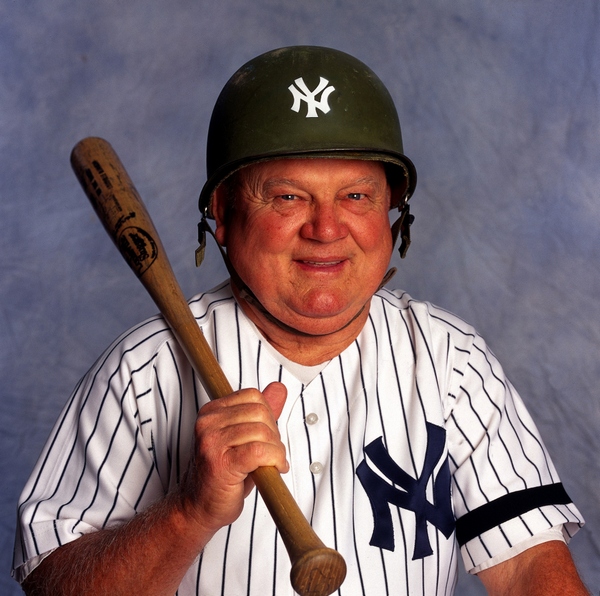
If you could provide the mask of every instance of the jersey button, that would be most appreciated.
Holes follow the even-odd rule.
[[[307,415],[305,420],[308,425],[313,425],[317,423],[318,419],[318,415],[314,413],[311,413]]]
[[[323,465],[319,462],[312,462],[310,466],[310,471],[314,474],[320,474],[323,470]]]

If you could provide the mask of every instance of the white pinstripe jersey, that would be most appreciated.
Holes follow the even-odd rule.
[[[536,533],[562,523],[571,535],[584,520],[565,494],[552,463],[523,404],[481,337],[460,319],[429,304],[412,300],[406,293],[382,290],[373,298],[368,321],[355,342],[325,366],[307,386],[289,372],[284,360],[266,343],[235,302],[228,283],[190,301],[194,313],[233,387],[263,387],[277,379],[288,387],[288,399],[278,423],[292,469],[283,478],[323,542],[343,553],[349,572],[339,592],[343,596],[370,594],[452,594],[459,551],[468,570]],[[124,334],[108,349],[79,384],[56,425],[22,495],[14,564],[17,578],[28,572],[40,555],[91,530],[115,525],[127,520],[168,491],[186,469],[196,412],[207,398],[161,317],[155,317]],[[216,534],[184,578],[177,594],[244,595],[291,594],[288,556],[257,491],[248,496],[241,518]]]

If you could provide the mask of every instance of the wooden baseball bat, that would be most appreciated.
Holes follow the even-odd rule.
[[[182,292],[152,221],[140,197],[119,158],[108,142],[100,138],[89,137],[80,141],[71,152],[71,164],[78,179],[101,221],[122,255],[151,296],[168,323],[211,399],[215,399],[234,393],[203,335]],[[262,467],[252,473],[252,478],[271,514],[287,549],[292,565],[290,577],[293,588],[303,596],[326,596],[337,590],[345,578],[346,570],[345,561],[338,552],[325,546],[307,522],[275,467]]]

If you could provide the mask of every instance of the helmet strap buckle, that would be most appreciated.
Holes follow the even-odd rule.
[[[400,216],[394,223],[392,226],[392,236],[393,246],[395,246],[399,236],[401,237],[401,243],[399,249],[399,251],[401,258],[405,258],[408,249],[411,243],[410,227],[414,221],[414,216],[410,214],[410,208],[408,203],[406,203],[400,210]]]
[[[215,234],[205,215],[203,215],[201,220],[198,225],[198,239],[199,245],[195,252],[196,260],[196,266],[199,267],[202,263],[204,259],[206,246],[206,233],[210,234],[214,239],[220,252],[227,269],[231,276],[239,279],[229,260],[226,252],[216,238]]]
[[[210,228],[204,215],[201,220],[198,224],[198,241],[199,245],[196,249],[195,254],[195,263],[196,267],[200,267],[203,261],[205,256],[206,242],[206,228],[208,227],[210,231]]]

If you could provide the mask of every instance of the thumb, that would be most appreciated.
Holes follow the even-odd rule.
[[[262,393],[273,414],[276,421],[278,419],[283,409],[287,396],[287,388],[281,382],[272,382],[266,387]]]

